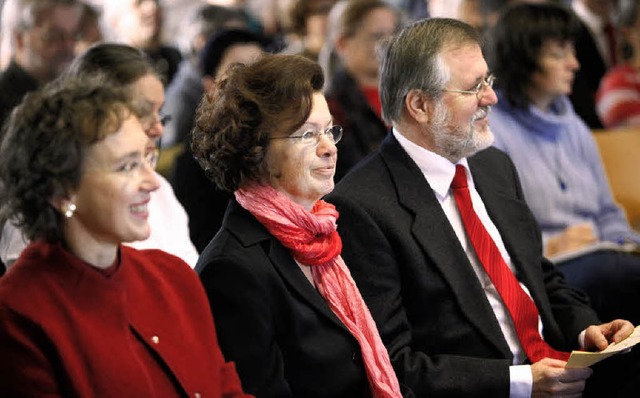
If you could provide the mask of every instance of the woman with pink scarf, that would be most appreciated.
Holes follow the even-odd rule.
[[[342,129],[334,124],[322,91],[323,73],[319,65],[301,56],[289,55],[266,55],[249,66],[237,65],[204,96],[199,108],[193,133],[193,153],[206,173],[218,187],[234,193],[228,205],[222,227],[201,255],[196,268],[209,297],[221,347],[227,360],[235,361],[244,389],[259,397],[401,397],[399,384],[375,324],[340,255],[342,244],[336,229],[338,214],[334,207],[320,199],[333,190],[338,141],[342,136]]]

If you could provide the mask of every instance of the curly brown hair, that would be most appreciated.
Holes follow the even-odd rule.
[[[322,90],[324,79],[321,67],[316,63],[302,56],[297,55],[267,54],[251,65],[237,65],[231,69],[226,77],[218,81],[212,90],[204,95],[197,111],[191,146],[194,155],[209,178],[221,189],[232,192],[248,181],[260,181],[266,174],[265,154],[270,137],[290,135],[300,128],[310,115],[313,94]]]
[[[19,106],[15,108],[4,127],[2,142],[0,146],[0,225],[10,218],[29,240],[42,239],[52,242],[62,241],[62,214],[52,204],[53,200],[63,198],[72,190],[77,189],[81,180],[86,155],[89,147],[119,130],[124,120],[131,114],[138,114],[138,107],[125,89],[115,87],[103,76],[58,79],[39,90],[28,94]]]

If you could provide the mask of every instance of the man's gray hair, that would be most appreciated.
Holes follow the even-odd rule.
[[[449,79],[449,71],[441,57],[443,48],[464,45],[469,43],[482,45],[481,37],[475,29],[467,24],[458,20],[446,18],[433,18],[418,21],[408,26],[388,41],[382,50],[380,82],[380,93],[384,120],[390,125],[399,120],[403,110],[405,97],[411,90],[420,89],[433,98],[437,98],[442,95],[442,91]]]

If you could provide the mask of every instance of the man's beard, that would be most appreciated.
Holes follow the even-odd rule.
[[[455,163],[461,159],[472,155],[492,145],[494,137],[488,125],[481,131],[476,130],[474,122],[487,116],[490,111],[490,106],[481,107],[477,110],[468,126],[459,126],[451,127],[449,124],[451,118],[450,111],[444,106],[442,102],[438,102],[435,109],[431,130],[435,147],[438,154]]]

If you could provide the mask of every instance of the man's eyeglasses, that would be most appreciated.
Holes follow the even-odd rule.
[[[335,145],[341,140],[343,133],[343,129],[340,125],[335,125],[324,130],[309,130],[300,135],[295,136],[279,137],[271,137],[270,140],[277,139],[296,139],[300,142],[306,145],[311,145],[318,146],[320,142],[320,138],[324,136],[329,138]]]
[[[493,87],[494,82],[496,77],[492,74],[490,74],[487,76],[473,88],[470,90],[445,89],[442,90],[445,92],[458,93],[462,94],[471,95],[475,95],[479,101],[487,88]]]

